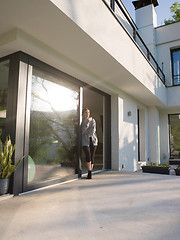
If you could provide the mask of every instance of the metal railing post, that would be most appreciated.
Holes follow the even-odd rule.
[[[136,30],[137,29],[133,28],[133,38],[136,42]]]
[[[148,48],[147,50],[147,57],[150,62],[150,52]]]
[[[110,6],[113,11],[115,11],[115,0],[110,0]]]
[[[159,67],[157,63],[156,62],[157,72],[159,75]]]

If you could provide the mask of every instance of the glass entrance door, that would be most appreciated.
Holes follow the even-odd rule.
[[[9,67],[9,60],[5,60],[5,61],[0,62],[0,140],[1,138],[2,142],[5,142],[6,136],[6,119],[7,105],[7,101],[8,85]]]
[[[170,127],[169,129],[170,133],[169,139],[170,137],[170,158],[173,159],[180,159],[180,114],[171,114],[173,115],[169,115],[169,122]]]
[[[53,76],[37,68],[33,68],[32,76],[31,93],[30,119],[29,142],[28,169],[28,185],[35,184],[57,179],[63,179],[74,174],[75,174],[75,168],[77,161],[77,151],[78,153],[77,141],[79,117],[79,88],[73,84]]]
[[[90,116],[95,120],[96,124],[96,133],[98,140],[98,145],[95,154],[93,171],[101,170],[105,167],[104,166],[105,157],[103,153],[104,146],[104,142],[105,136],[104,138],[105,132],[104,134],[105,128],[104,129],[105,122],[104,113],[105,105],[104,96],[93,89],[90,89],[84,86],[83,91],[83,108],[88,108],[90,111]],[[83,173],[87,172],[86,160],[84,152],[82,150],[82,171]]]

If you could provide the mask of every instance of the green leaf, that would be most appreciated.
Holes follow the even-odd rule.
[[[15,143],[13,147],[13,145],[11,141],[10,136],[8,136],[4,144],[4,149],[1,140],[0,143],[0,178],[9,178],[11,175],[16,169],[22,160],[25,156],[24,156],[15,164],[14,165],[12,159],[15,149]]]
[[[180,21],[180,4],[177,2],[176,2],[170,7],[170,11],[172,14],[172,18],[167,20],[165,19],[164,21],[165,25],[179,21]]]

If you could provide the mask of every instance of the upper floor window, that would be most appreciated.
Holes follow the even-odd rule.
[[[172,73],[173,85],[180,85],[180,48],[178,49],[176,49],[171,51],[172,61]]]

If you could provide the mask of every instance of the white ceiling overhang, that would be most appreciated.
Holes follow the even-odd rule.
[[[17,51],[23,51],[75,77],[111,94],[114,92],[123,91],[132,97],[147,105],[153,105],[161,107],[165,107],[165,103],[162,101],[146,87],[104,49],[69,18],[53,4],[48,0],[15,0],[17,1],[8,0],[4,1],[0,0],[1,5],[0,12],[0,57],[10,54]]]

